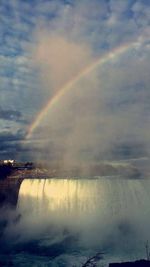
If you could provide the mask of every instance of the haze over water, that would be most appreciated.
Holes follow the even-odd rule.
[[[145,242],[149,239],[150,209],[149,205],[150,197],[149,189],[150,183],[149,179],[133,179],[109,177],[98,177],[96,178],[77,178],[71,179],[57,178],[42,180],[38,179],[32,180],[28,179],[23,181],[20,190],[16,214],[17,213],[21,215],[18,220],[11,221],[8,226],[5,232],[7,242],[8,250],[13,247],[12,257],[15,264],[19,266],[45,266],[63,266],[72,267],[74,263],[76,266],[82,266],[88,257],[92,256],[99,252],[103,253],[103,260],[99,261],[99,264],[105,263],[107,267],[109,262],[116,260],[134,260],[145,256]]]

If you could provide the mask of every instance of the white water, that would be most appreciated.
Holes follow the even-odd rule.
[[[40,245],[49,246],[53,244],[61,242],[66,235],[66,231],[74,235],[78,234],[79,241],[82,247],[90,249],[96,248],[100,251],[104,251],[114,257],[120,257],[121,254],[125,255],[128,260],[140,257],[145,257],[145,250],[144,245],[146,240],[150,240],[150,233],[149,229],[150,225],[150,180],[146,179],[140,180],[112,178],[106,178],[88,179],[48,179],[44,180],[34,179],[35,180],[28,179],[24,180],[20,189],[18,203],[18,210],[22,217],[15,229],[13,227],[13,232],[18,233],[21,241],[40,239]]]
[[[60,225],[63,223],[72,226],[92,227],[92,224],[102,226],[107,224],[111,226],[111,223],[115,221],[122,222],[130,221],[131,222],[136,221],[136,225],[141,221],[149,218],[150,212],[150,181],[148,180],[113,179],[105,178],[99,178],[95,179],[54,179],[38,180],[40,179],[32,180],[24,180],[21,186],[19,194],[19,201],[18,205],[22,214],[32,214],[33,222],[38,223],[36,219],[43,221],[43,224],[48,222],[43,220],[44,218],[50,222],[54,222]]]

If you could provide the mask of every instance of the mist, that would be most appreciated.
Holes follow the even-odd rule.
[[[131,52],[130,58],[125,54],[97,68],[74,84],[67,93],[56,102],[55,106],[49,109],[32,135],[31,140],[37,147],[41,147],[40,154],[42,150],[47,160],[53,157],[57,160],[61,160],[64,164],[71,165],[77,162],[91,161],[123,158],[123,155],[117,155],[119,147],[130,146],[129,154],[133,154],[132,150],[136,147],[139,153],[134,157],[149,156],[149,106],[149,91],[148,86],[149,82],[148,67],[148,58],[143,57],[139,60],[138,56],[139,50]],[[36,66],[39,66],[39,73],[42,84],[43,94],[49,95],[49,99],[59,92],[64,84],[75,76],[88,65],[95,60],[96,56],[90,48],[84,45],[71,42],[63,37],[53,36],[48,37],[48,32],[45,36],[40,35],[38,42],[34,59]]]
[[[109,178],[98,178],[93,180],[89,179],[70,179],[24,180],[20,189],[17,209],[9,215],[9,222],[5,228],[3,240],[7,240],[5,248],[13,246],[18,251],[24,249],[26,253],[35,254],[38,250],[39,255],[48,255],[54,258],[61,254],[72,254],[71,249],[82,250],[84,255],[86,250],[105,252],[104,253],[107,258],[109,254],[134,257],[135,254],[143,257],[145,242],[150,238],[149,234],[149,225],[150,221],[149,212],[149,195],[148,190],[149,184],[149,180],[137,180]]]
[[[98,48],[100,33],[96,36],[91,35],[87,38],[86,30],[88,26],[87,12],[83,12],[82,6],[78,2],[75,6],[62,9],[60,9],[60,16],[53,20],[50,24],[42,23],[37,26],[33,36],[34,40],[34,44],[30,48],[33,69],[37,70],[39,82],[39,90],[44,98],[41,108],[37,111],[37,115],[54,96],[70,81],[97,59],[103,57],[113,49],[122,46],[127,43],[129,48],[119,56],[113,56],[115,57],[102,65],[98,66],[71,86],[71,87],[47,112],[40,121],[38,126],[34,130],[26,145],[32,147],[31,156],[36,160],[44,160],[49,163],[53,161],[60,162],[62,166],[67,167],[74,165],[79,165],[89,162],[98,162],[104,160],[118,160],[126,158],[126,153],[130,158],[149,157],[149,150],[150,146],[149,133],[149,62],[148,46],[146,44],[146,37],[140,39],[138,34],[127,40],[123,40],[118,44],[114,44],[109,40],[111,45],[106,49]],[[130,49],[130,45],[137,40],[137,45]],[[78,20],[82,18],[85,23],[81,26]],[[96,10],[92,8],[93,16],[97,16]],[[86,10],[91,8],[88,3]],[[123,149],[128,147],[127,153]],[[100,6],[98,10],[105,7]],[[66,26],[66,19],[68,19],[68,23]],[[144,31],[141,36],[144,36]]]

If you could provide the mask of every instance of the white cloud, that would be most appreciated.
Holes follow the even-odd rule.
[[[134,13],[134,15],[133,16],[136,22],[139,27],[144,27],[149,25],[150,21],[150,12],[149,5],[144,3],[141,1],[136,1],[132,8],[132,10]]]

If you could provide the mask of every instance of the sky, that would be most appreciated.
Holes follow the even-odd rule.
[[[25,0],[0,0],[0,159],[13,158],[20,160],[40,159],[59,160],[67,162],[87,160],[116,159],[149,156],[150,142],[149,134],[150,126],[150,77],[149,73],[150,67],[150,2],[146,0],[64,0]],[[117,51],[117,47],[128,46],[125,52],[102,65],[96,68],[81,79],[57,101],[56,105],[45,114],[30,138],[26,137],[31,126],[40,112],[47,104],[61,89],[66,83],[75,77],[94,61],[107,55],[112,51]]]

